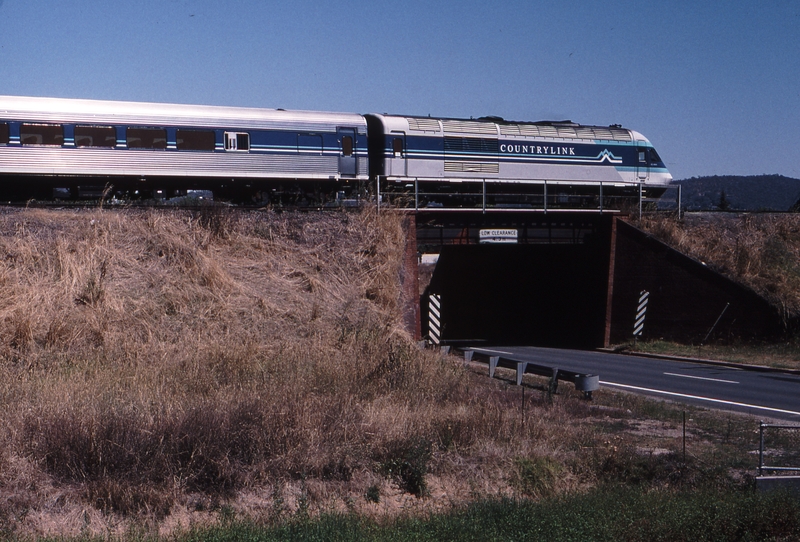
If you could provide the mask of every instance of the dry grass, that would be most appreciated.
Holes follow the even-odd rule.
[[[353,510],[374,515],[436,510],[491,496],[547,496],[589,487],[634,467],[646,473],[652,461],[660,474],[650,476],[657,484],[670,484],[674,460],[638,460],[638,447],[612,444],[604,427],[630,424],[626,405],[597,408],[566,392],[551,405],[543,393],[528,397],[526,415],[521,417],[519,388],[474,374],[456,360],[417,349],[397,318],[404,236],[399,216],[368,213],[290,214],[209,211],[6,210],[0,217],[0,474],[0,533],[56,534],[119,533],[143,521],[163,531],[239,514],[261,521],[322,510]],[[599,392],[595,404],[617,399]],[[658,448],[676,449],[669,439]]]

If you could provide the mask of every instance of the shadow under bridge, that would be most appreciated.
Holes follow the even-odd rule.
[[[606,308],[608,300],[611,217],[564,214],[528,215],[513,217],[451,217],[447,220],[417,217],[417,240],[420,251],[439,255],[430,283],[421,299],[422,332],[435,343],[450,344],[517,345],[573,347],[595,347],[603,345],[606,331]]]

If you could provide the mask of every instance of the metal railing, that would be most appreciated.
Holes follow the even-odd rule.
[[[759,458],[758,475],[761,476],[765,471],[774,472],[800,472],[800,425],[768,424],[760,421]],[[765,447],[765,430],[775,430],[779,432],[775,442],[771,449],[776,451],[770,454],[770,450],[766,450],[767,455],[771,455],[776,459],[781,458],[784,463],[795,462],[795,466],[784,465],[780,466],[776,465],[764,465]],[[783,454],[777,451],[779,447],[784,450]]]
[[[451,210],[487,212],[508,211],[530,211],[543,212],[554,211],[615,212],[625,210],[642,214],[644,205],[655,209],[664,188],[655,188],[637,184],[592,182],[525,181],[515,182],[502,182],[484,179],[471,179],[456,183],[449,183],[438,180],[425,179],[389,180],[380,176],[376,182],[378,210],[382,204],[392,207],[418,210]],[[650,197],[650,190],[657,190],[660,196]],[[678,210],[680,205],[678,195]]]
[[[555,393],[557,389],[559,380],[572,382],[577,390],[584,393],[584,398],[591,400],[593,391],[599,390],[599,375],[581,373],[559,367],[555,365],[544,365],[531,362],[512,359],[500,356],[477,352],[468,348],[458,348],[463,352],[465,361],[471,361],[477,357],[489,362],[489,378],[494,378],[497,367],[509,368],[516,371],[516,384],[521,387],[524,374],[533,374],[550,378],[549,393]]]

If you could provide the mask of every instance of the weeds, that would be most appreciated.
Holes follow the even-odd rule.
[[[234,215],[231,208],[223,204],[219,204],[211,202],[200,206],[199,210],[191,213],[192,218],[203,228],[207,229],[213,236],[221,239],[225,239],[233,229],[234,223]]]
[[[100,266],[99,272],[90,274],[85,287],[80,294],[76,297],[75,302],[79,304],[88,305],[94,307],[101,301],[105,293],[103,285],[107,269],[107,262],[103,261]]]
[[[375,503],[380,503],[380,488],[376,484],[372,484],[374,485],[369,486],[365,494],[365,498],[368,502]]]
[[[388,443],[387,448],[379,458],[380,469],[383,474],[395,480],[403,490],[417,497],[426,496],[428,486],[426,478],[431,457],[431,442],[423,438],[414,437]]]
[[[547,456],[534,456],[530,457],[515,458],[512,473],[511,484],[523,495],[534,498],[552,497],[556,491],[558,479],[564,467],[552,458]]]

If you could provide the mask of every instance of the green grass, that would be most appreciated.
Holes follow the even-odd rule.
[[[720,345],[713,344],[700,346],[696,345],[685,345],[667,341],[657,340],[653,341],[639,341],[634,347],[633,343],[625,346],[627,351],[715,360],[788,369],[800,369],[800,346],[793,341],[784,343],[772,344],[742,344]]]
[[[449,513],[419,518],[407,518],[381,524],[357,515],[332,514],[310,519],[306,516],[297,516],[277,526],[261,526],[249,521],[230,520],[214,528],[199,528],[169,537],[176,542],[361,541],[540,541],[600,541],[637,540],[678,542],[685,541],[741,541],[796,540],[800,537],[800,500],[787,495],[762,495],[749,491],[727,492],[650,492],[628,488],[607,486],[583,495],[559,497],[542,502],[504,500],[478,503]],[[161,539],[146,532],[131,531],[122,541],[155,541]],[[102,538],[77,538],[72,540],[98,540]]]
[[[450,513],[420,518],[405,518],[383,525],[356,515],[325,515],[315,519],[294,519],[277,526],[260,526],[248,521],[236,521],[218,527],[192,530],[170,539],[177,542],[278,541],[525,541],[599,541],[636,540],[659,541],[731,541],[796,540],[800,535],[800,501],[785,495],[766,496],[747,491],[721,493],[711,492],[649,492],[627,488],[604,487],[583,495],[556,498],[541,502],[505,500],[479,503]],[[147,540],[147,535],[131,535],[128,539]]]

